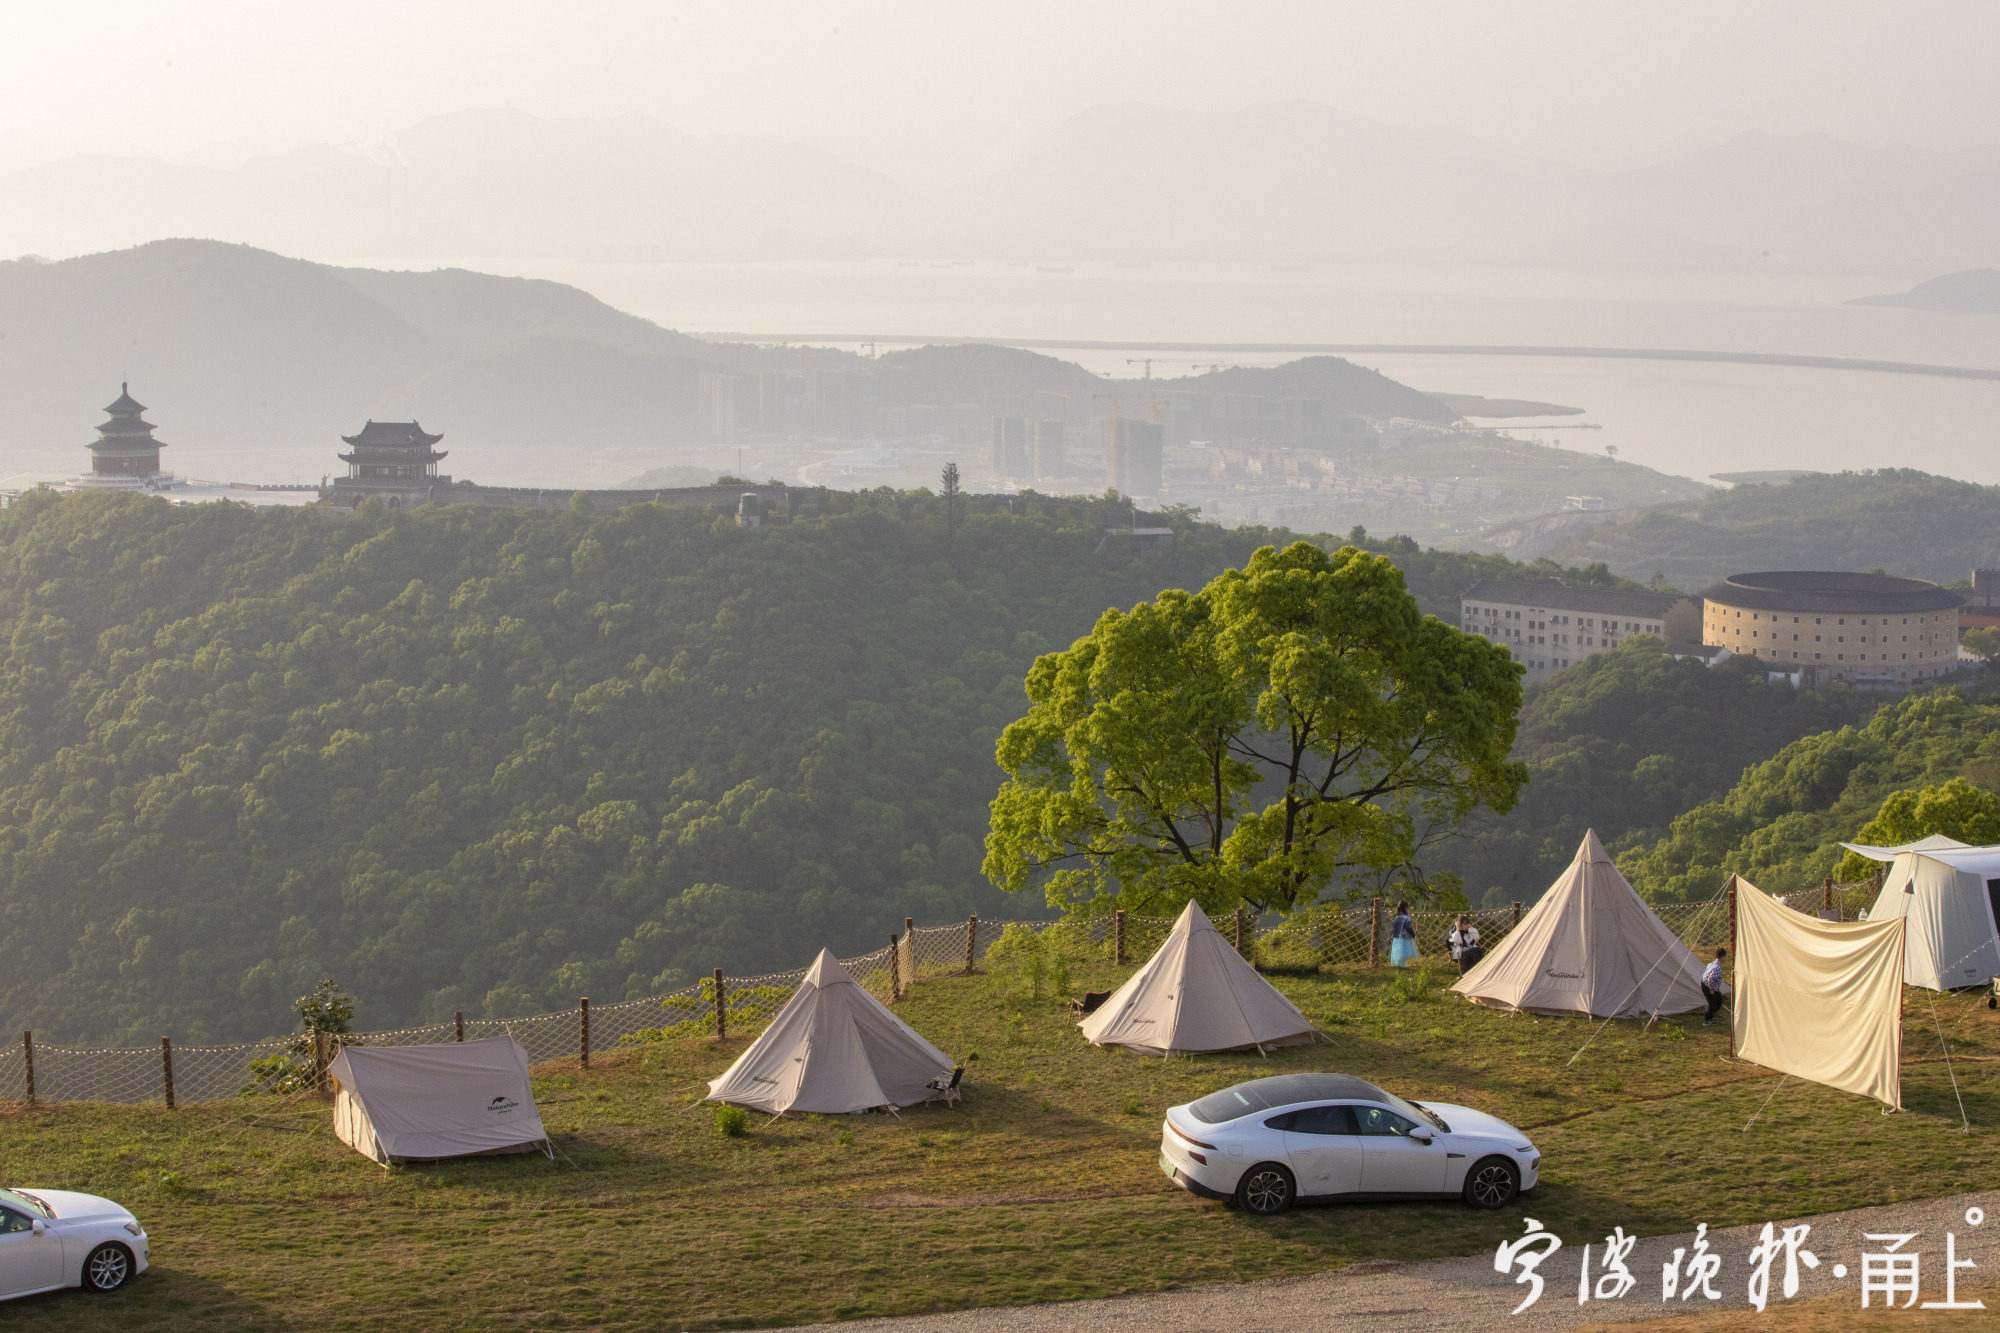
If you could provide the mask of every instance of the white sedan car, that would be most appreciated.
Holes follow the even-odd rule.
[[[134,1216],[120,1205],[98,1196],[59,1190],[0,1188],[0,1300],[68,1287],[109,1293],[147,1269],[148,1236]]]
[[[1166,1112],[1160,1167],[1177,1185],[1201,1197],[1234,1201],[1249,1212],[1274,1215],[1298,1201],[1456,1196],[1475,1208],[1499,1209],[1536,1184],[1540,1155],[1524,1133],[1491,1115],[1456,1105],[1412,1103],[1359,1078],[1341,1074],[1305,1073],[1269,1077],[1235,1085]]]

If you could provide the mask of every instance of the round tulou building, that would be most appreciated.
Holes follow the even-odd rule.
[[[1809,679],[1891,687],[1951,672],[1956,667],[1959,596],[1931,582],[1879,574],[1813,571],[1739,573],[1703,591],[1703,644],[1725,648],[1733,655],[1754,657],[1776,669],[1803,672]]]

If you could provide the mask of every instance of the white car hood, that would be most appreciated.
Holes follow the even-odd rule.
[[[56,1214],[56,1221],[63,1223],[89,1219],[126,1220],[133,1216],[128,1210],[113,1201],[97,1196],[77,1192],[31,1187],[20,1187],[20,1192],[44,1201]]]
[[[1502,1141],[1509,1147],[1517,1147],[1531,1142],[1525,1133],[1494,1116],[1468,1107],[1434,1102],[1421,1103],[1434,1110],[1451,1128],[1451,1137],[1472,1137]]]

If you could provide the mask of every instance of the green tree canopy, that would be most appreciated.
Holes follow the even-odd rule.
[[[1854,841],[1871,846],[1897,846],[1939,834],[1970,844],[1983,845],[2000,842],[2000,797],[1971,783],[1961,776],[1938,785],[1898,791],[1885,798],[1877,815],[1861,829]],[[1843,858],[1835,875],[1845,881],[1864,879],[1876,871],[1880,864],[1850,852]]]
[[[996,758],[1009,776],[992,805],[984,871],[1009,891],[1041,883],[1051,904],[1171,908],[1192,897],[1210,909],[1286,909],[1314,901],[1347,867],[1385,869],[1411,861],[1427,827],[1450,824],[1480,805],[1507,810],[1518,797],[1526,769],[1509,761],[1521,700],[1521,672],[1506,649],[1423,615],[1393,561],[1348,546],[1334,553],[1296,542],[1257,550],[1243,568],[1227,570],[1198,592],[1169,591],[1126,612],[1106,611],[1090,635],[1035,661],[1026,682],[1030,713],[1003,731]]]

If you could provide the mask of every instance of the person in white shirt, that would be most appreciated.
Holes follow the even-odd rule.
[[[1479,932],[1471,923],[1468,915],[1460,914],[1456,919],[1454,928],[1447,934],[1446,941],[1451,957],[1460,967],[1462,973],[1482,957]],[[1468,949],[1475,951],[1470,958],[1465,957]]]
[[[1707,1005],[1703,1026],[1708,1026],[1712,1024],[1729,988],[1723,977],[1723,961],[1727,953],[1725,948],[1717,947],[1714,959],[1702,973],[1701,986]]]

